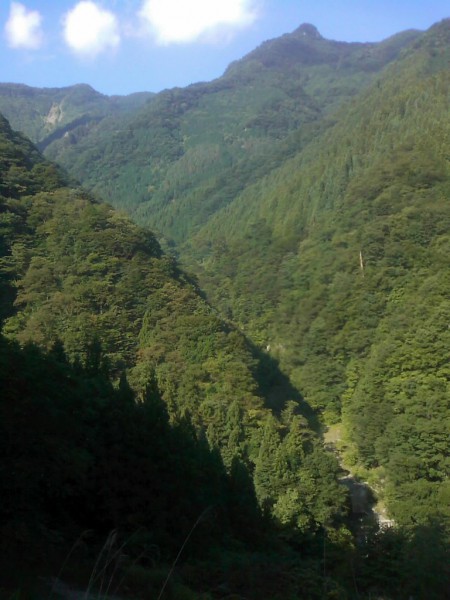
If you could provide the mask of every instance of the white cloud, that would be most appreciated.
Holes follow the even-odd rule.
[[[84,0],[77,3],[75,7],[66,14],[64,18],[64,38],[68,46],[76,53],[83,56],[95,56],[104,51],[117,47],[120,42],[120,37],[117,17],[111,12],[103,9],[90,0]]]
[[[192,42],[212,33],[220,27],[233,28],[245,26],[253,22],[256,16],[250,5],[250,0],[143,0],[139,15],[146,25],[150,27],[155,36],[158,43],[163,44]]]
[[[14,1],[11,5],[9,18],[5,26],[5,31],[7,40],[10,47],[15,48],[38,49],[42,44],[43,40],[43,36],[41,28],[42,16],[38,11],[27,10],[25,6]]]

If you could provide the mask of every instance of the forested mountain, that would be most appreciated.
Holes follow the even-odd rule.
[[[59,138],[70,138],[70,132],[77,128],[87,131],[107,116],[122,116],[137,109],[154,95],[147,92],[131,94],[127,96],[113,96],[109,97],[99,93],[85,83],[63,88],[34,88],[20,84],[0,83],[0,110],[8,119],[14,129],[25,132],[27,136],[42,150]]]
[[[378,44],[347,44],[323,39],[311,24],[263,45],[233,65],[217,80],[134,100],[115,100],[122,108],[112,109],[108,99],[79,86],[88,99],[59,129],[43,129],[41,117],[17,123],[71,174],[46,161],[26,139],[0,120],[0,222],[2,326],[0,375],[5,384],[3,447],[10,457],[25,447],[27,458],[41,441],[30,432],[12,444],[12,430],[23,427],[27,410],[49,415],[48,436],[61,444],[53,428],[60,414],[67,432],[68,413],[77,415],[68,453],[77,481],[70,484],[70,470],[50,470],[52,445],[43,445],[43,458],[51,483],[39,506],[37,530],[48,529],[59,483],[64,481],[64,532],[79,525],[70,504],[79,500],[89,528],[99,516],[91,508],[92,473],[103,472],[110,447],[130,456],[116,473],[131,473],[119,486],[113,464],[104,479],[116,489],[111,497],[96,488],[106,515],[99,528],[155,528],[158,548],[169,554],[193,525],[198,514],[220,503],[221,517],[204,546],[215,548],[215,561],[203,563],[203,572],[220,563],[216,577],[227,579],[227,588],[218,588],[214,572],[204,581],[193,567],[192,589],[202,590],[205,599],[238,593],[249,598],[448,598],[450,534],[449,436],[450,256],[450,20],[445,20],[424,33],[409,31]],[[346,466],[372,486],[395,523],[387,532],[347,519],[348,501],[335,457],[324,449],[319,436],[328,426],[342,431],[339,450]],[[156,512],[144,519],[141,502],[148,502],[148,485],[134,471],[134,461],[162,476],[160,488],[149,486],[158,507],[182,493],[186,505],[158,526]],[[21,491],[28,517],[43,482],[32,478],[28,487],[21,480],[39,464],[26,459],[16,479],[5,471],[0,485]],[[138,223],[154,227],[195,276],[189,276],[161,248],[155,236]],[[16,543],[14,502],[12,496],[3,513],[5,539]],[[89,440],[99,432],[100,446],[91,443],[83,456],[77,435],[85,426]],[[135,223],[89,194],[96,193],[129,212]],[[5,115],[12,111],[6,84],[0,91]],[[161,427],[146,455],[146,430]],[[29,390],[35,373],[43,373],[36,397]],[[29,96],[56,98],[57,91],[33,91]],[[165,450],[189,459],[177,467]],[[125,501],[126,487],[138,490],[135,501]],[[45,387],[53,376],[64,395]],[[243,586],[241,567],[252,574],[252,581]],[[202,501],[186,489],[190,478]],[[198,547],[193,552],[200,562],[205,556]],[[181,487],[166,473],[173,469]],[[24,387],[15,373],[24,370]],[[89,193],[73,181],[82,180]]]
[[[343,422],[348,439],[347,459],[369,468],[379,487],[386,490],[388,504],[396,519],[424,519],[447,508],[448,460],[446,432],[448,381],[442,356],[446,344],[448,195],[448,109],[449,21],[443,21],[424,34],[407,31],[379,44],[347,44],[323,39],[312,25],[303,25],[292,33],[266,43],[232,65],[218,81],[163,92],[118,125],[118,120],[105,118],[96,127],[73,129],[73,137],[55,141],[46,150],[83,182],[132,214],[136,220],[157,227],[166,238],[185,245],[176,247],[192,271],[196,272],[214,307],[246,331],[257,346],[269,349],[300,394],[321,413],[325,423]],[[422,397],[433,398],[433,412],[417,420],[418,403]],[[407,443],[403,439],[403,428],[408,429]]]
[[[63,165],[89,189],[95,191],[116,207],[125,208],[137,222],[151,226],[170,239],[181,240],[218,209],[228,203],[250,181],[267,172],[294,152],[298,145],[316,134],[316,125],[339,105],[364,87],[390,62],[420,34],[413,31],[403,33],[378,44],[343,43],[323,39],[313,25],[302,25],[292,33],[267,42],[241,60],[231,65],[223,76],[215,81],[162,92],[139,110],[123,118],[111,117],[91,126],[71,127],[71,133],[48,143],[44,140],[47,156]],[[31,127],[19,118],[12,124],[35,140],[35,126]],[[16,115],[14,107],[2,95],[0,107],[8,119]],[[288,140],[285,136],[301,127],[300,139]]]
[[[234,536],[235,543],[258,544],[269,532],[267,519],[295,535],[308,536],[320,529],[339,536],[346,510],[344,488],[337,482],[337,461],[326,453],[302,413],[305,408],[277,371],[238,331],[221,320],[171,258],[164,255],[153,235],[71,185],[64,173],[43,158],[27,139],[12,131],[3,116],[0,121],[0,211],[2,328],[0,356],[1,400],[1,448],[5,463],[0,479],[3,501],[1,510],[2,554],[17,557],[21,543],[46,548],[56,534],[64,537],[91,527],[98,535],[114,526],[125,536],[143,528],[167,559],[179,546],[203,510],[218,509],[220,516],[202,543],[221,547],[223,536]]]
[[[450,121],[449,117],[450,77],[450,21],[436,25],[364,92],[334,116],[335,123],[268,177],[249,187],[188,242],[188,250],[200,266],[201,282],[215,304],[246,330],[254,340],[269,346],[294,384],[329,424],[343,419],[353,460],[375,470],[384,485],[389,506],[396,520],[406,522],[427,520],[431,514],[446,520],[450,519],[448,422],[450,418],[448,364],[449,331],[450,203]]]

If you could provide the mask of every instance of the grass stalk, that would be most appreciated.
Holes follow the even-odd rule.
[[[200,515],[197,519],[193,526],[186,537],[172,565],[166,578],[159,594],[157,600],[161,600],[164,593],[166,587],[171,577],[177,563],[184,549],[196,528],[203,518],[212,507],[207,507]]]

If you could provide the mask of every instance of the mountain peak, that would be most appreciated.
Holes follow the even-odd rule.
[[[304,23],[298,27],[293,33],[299,36],[308,37],[314,39],[323,39],[317,28],[313,25],[308,23]]]

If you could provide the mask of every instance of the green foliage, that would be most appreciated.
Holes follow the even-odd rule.
[[[236,329],[224,323],[172,259],[164,255],[152,234],[137,226],[105,205],[96,202],[80,189],[63,187],[45,190],[45,179],[36,189],[34,166],[32,159],[22,168],[31,182],[11,198],[4,198],[3,272],[7,281],[9,302],[5,303],[3,331],[10,338],[26,344],[31,341],[46,349],[59,348],[71,363],[84,366],[87,375],[94,377],[110,373],[118,382],[118,394],[127,407],[134,392],[145,402],[151,388],[159,389],[172,426],[185,430],[209,453],[209,447],[220,453],[226,466],[245,486],[245,497],[254,502],[251,482],[262,425],[271,412],[263,396],[279,376],[276,370],[265,378],[264,391],[257,378],[262,368],[256,351]],[[104,486],[115,491],[105,512],[116,516],[139,510],[117,502],[122,493],[115,489],[117,468],[121,465],[123,482],[131,476],[130,487],[138,484],[128,463],[122,463],[118,454],[113,462],[114,473],[106,460],[97,476]],[[104,444],[121,449],[113,423]],[[134,441],[142,434],[134,430],[129,439],[119,434],[133,455]],[[5,141],[14,153],[14,138],[5,125]],[[129,418],[118,408],[116,423]],[[275,488],[269,491],[275,502],[281,490]],[[127,369],[130,385],[122,376]],[[192,451],[187,445],[183,450],[187,456]],[[212,479],[214,475],[206,470],[203,475]],[[335,477],[334,462],[329,473]],[[263,504],[265,499],[258,494],[258,500]],[[174,477],[177,469],[170,467]]]
[[[2,338],[5,388],[4,450],[13,458],[24,452],[19,471],[3,474],[9,495],[3,517],[15,523],[14,496],[32,524],[32,504],[38,526],[46,528],[52,511],[103,527],[146,525],[168,549],[180,541],[205,506],[218,505],[221,518],[211,530],[199,532],[200,545],[220,532],[254,542],[263,528],[276,527],[278,558],[265,555],[248,561],[244,551],[217,558],[219,579],[231,565],[244,563],[255,598],[262,595],[257,581],[261,574],[273,598],[369,597],[445,597],[450,529],[448,420],[449,264],[449,22],[445,20],[423,35],[410,31],[379,44],[341,44],[324,40],[311,25],[264,44],[214,82],[164,92],[136,112],[73,123],[68,136],[48,139],[47,150],[97,191],[178,242],[182,258],[197,275],[211,302],[206,302],[191,279],[160,248],[154,236],[77,189],[0,119],[0,185],[1,315],[4,333],[27,347],[21,349]],[[335,457],[326,453],[302,413],[309,404],[326,424],[341,420],[356,463],[376,480],[397,528],[380,532],[360,524],[356,546],[343,522],[346,499]],[[251,595],[240,579],[242,570],[231,568],[225,592]],[[191,573],[194,589],[207,590],[202,565]],[[31,414],[39,426],[34,436],[23,415]],[[88,433],[88,444],[80,451],[79,432]],[[99,510],[91,505],[98,480]],[[30,340],[53,353],[42,356]],[[43,484],[36,466],[41,462],[47,484]],[[60,396],[48,385],[51,380],[65,393]],[[16,427],[25,431],[15,439],[10,433]],[[71,424],[69,412],[85,420]],[[228,317],[225,324],[211,304]],[[254,346],[232,324],[246,331]],[[26,377],[18,380],[16,362]],[[35,397],[29,381],[38,381]],[[61,461],[48,460],[58,450]]]
[[[188,426],[170,426],[165,406],[155,388],[138,402],[123,376],[118,388],[87,358],[85,365],[72,366],[59,350],[46,354],[30,343],[24,349],[0,336],[0,383],[2,390],[0,405],[0,448],[2,456],[0,487],[2,498],[0,513],[0,554],[3,560],[7,552],[16,557],[27,546],[26,557],[32,556],[37,543],[39,554],[57,540],[91,528],[100,539],[113,529],[126,536],[140,530],[150,531],[153,547],[159,547],[159,556],[170,557],[178,550],[192,525],[205,509],[214,509],[214,517],[202,521],[198,526],[200,542],[193,540],[186,554],[204,554],[209,545],[217,544],[224,534],[244,537],[246,529],[233,529],[230,511],[236,501],[237,492],[217,455]],[[248,492],[239,502],[240,518],[254,524],[259,520],[255,496]]]
[[[145,104],[131,103],[131,99],[106,98],[85,85],[59,90],[42,90],[17,86],[3,86],[0,90],[0,110],[44,149],[48,157],[59,162],[85,186],[116,206],[127,210],[137,222],[151,226],[170,239],[183,241],[214,214],[233,200],[250,182],[258,180],[295,152],[302,139],[310,137],[323,118],[371,82],[376,75],[419,35],[411,31],[379,44],[347,44],[323,39],[315,32],[299,30],[266,43],[229,67],[224,76],[214,81],[161,92]]]
[[[448,148],[450,141],[448,122],[449,75],[442,57],[448,55],[449,22],[442,22],[429,31],[346,109],[334,114],[334,123],[299,148],[299,153],[261,180],[247,186],[227,207],[217,213],[183,248],[184,255],[214,304],[237,323],[260,345],[268,348],[308,403],[320,411],[327,424],[343,419],[349,441],[356,446],[358,461],[369,467],[384,466],[385,481],[381,482],[392,516],[404,526],[433,517],[447,521],[448,441],[444,423],[448,423],[448,370],[445,359],[448,340],[449,175]],[[285,520],[296,500],[291,490],[280,507]]]
[[[90,129],[107,116],[114,115],[121,115],[137,109],[153,96],[144,92],[122,97],[118,96],[108,97],[97,92],[85,83],[63,88],[33,88],[22,84],[0,83],[0,111],[8,120],[14,129],[24,132],[42,150],[56,140],[70,135],[71,131],[76,128]]]

